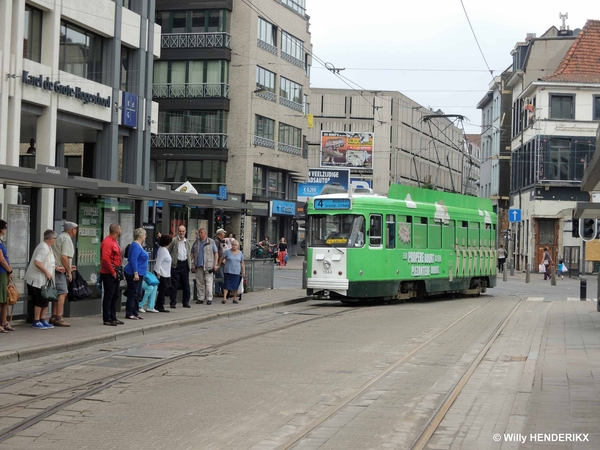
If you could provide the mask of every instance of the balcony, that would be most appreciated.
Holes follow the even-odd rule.
[[[303,112],[303,105],[299,103],[292,101],[280,96],[279,99],[279,103],[282,105],[292,109],[299,112]]]
[[[254,145],[268,148],[275,149],[275,143],[273,140],[258,136],[254,135]]]
[[[305,70],[305,66],[304,61],[298,59],[293,56],[286,53],[282,51],[281,54],[281,58],[288,62],[297,66]]]
[[[288,153],[297,156],[303,156],[303,149],[301,148],[292,146],[287,144],[279,143],[278,144],[278,150],[282,152]]]
[[[257,39],[257,46],[262,49],[276,55],[278,54],[278,48],[260,39]]]
[[[153,84],[153,98],[229,98],[229,85],[224,83],[204,83],[200,84]]]
[[[261,92],[256,92],[256,95],[270,101],[275,102],[276,102],[277,97],[275,93],[269,91],[263,90],[259,91]]]
[[[228,33],[218,32],[213,32],[209,33],[181,33],[161,34],[161,44],[162,48],[231,48],[231,37]]]
[[[160,133],[151,137],[151,147],[162,148],[212,148],[227,149],[228,141],[228,135],[219,133],[204,133],[200,134],[192,133],[187,134],[181,133]]]

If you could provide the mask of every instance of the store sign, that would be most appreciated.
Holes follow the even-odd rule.
[[[134,128],[138,127],[137,126],[137,118],[138,96],[129,92],[122,92],[122,125]]]
[[[52,91],[60,95],[74,98],[81,101],[85,104],[90,103],[105,107],[111,107],[111,96],[101,97],[100,93],[92,94],[84,91],[79,87],[74,88],[69,85],[64,85],[59,81],[52,82],[48,76],[44,79],[43,75],[36,76],[30,75],[28,71],[22,70],[22,83],[34,87],[40,88],[47,91]]]
[[[274,200],[270,202],[271,206],[271,215],[285,215],[294,216],[296,209],[296,202],[290,202]]]
[[[68,169],[66,168],[57,167],[38,164],[36,169],[38,174],[55,176],[63,178],[68,178]]]
[[[350,169],[333,169],[311,168],[308,171],[308,179],[306,183],[299,183],[298,188],[297,199],[300,201],[307,201],[309,197],[314,197],[320,195],[324,187],[329,184],[339,184],[343,189],[348,189],[349,183]]]

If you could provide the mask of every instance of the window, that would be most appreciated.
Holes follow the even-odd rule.
[[[153,66],[153,81],[154,85],[164,85],[169,84],[173,85],[228,84],[229,82],[229,62],[224,60],[193,60],[189,61],[156,61]],[[191,88],[187,89],[173,89],[170,96],[175,97],[221,96],[225,94],[220,88],[203,90]]]
[[[208,33],[229,32],[229,11],[225,10],[192,10],[188,11],[157,11],[155,15],[155,22],[161,26],[162,33]]]
[[[159,133],[189,134],[206,133],[227,133],[227,112],[223,111],[159,111]]]
[[[268,196],[274,198],[285,199],[284,180],[284,173],[272,170],[269,170],[268,175]]]
[[[550,119],[575,119],[574,112],[575,95],[560,95],[550,94]]]
[[[126,47],[121,46],[121,63],[120,86],[121,91],[128,91],[128,72],[129,70],[130,54],[134,52]]]
[[[265,187],[264,183],[265,177],[265,168],[257,166],[253,166],[253,195],[261,196],[265,196]]]
[[[259,17],[258,20],[258,39],[264,42],[273,46],[277,46],[277,28],[272,24]]]
[[[427,218],[423,217],[413,217],[413,228],[414,248],[420,249],[424,249],[428,248],[427,234],[428,224]]]
[[[287,7],[300,15],[304,16],[305,14],[305,0],[278,0]]]
[[[218,192],[218,186],[224,184],[225,180],[225,176],[226,162],[214,160],[155,160],[155,168],[152,181],[179,184],[189,180],[200,192]]]
[[[60,36],[59,63],[59,69],[78,76],[100,83],[102,82],[102,68],[103,57],[102,53],[103,39],[99,36],[89,31],[64,21],[61,21]]]
[[[313,215],[309,216],[307,229],[308,233],[307,243],[309,247],[313,247],[358,248],[363,247],[365,243],[365,220],[363,216],[350,214],[336,214],[332,215]],[[381,246],[381,238],[380,239],[379,246]],[[379,216],[380,221],[382,216]]]
[[[280,77],[280,96],[284,98],[293,102],[301,104],[303,97],[302,89],[302,85],[301,85],[283,77]]]
[[[369,240],[369,245],[372,247],[378,247],[382,246],[382,227],[383,229],[382,223],[383,219],[381,215],[370,215]]]
[[[288,55],[293,57],[298,60],[302,62],[304,61],[304,43],[300,40],[289,34],[283,31],[281,33],[281,50]]]
[[[41,62],[41,48],[42,26],[42,11],[32,7],[26,4],[25,8],[24,29],[24,38],[23,57],[37,62]]]
[[[298,148],[302,148],[302,129],[297,128],[280,122],[279,127],[278,143],[289,145]]]
[[[274,131],[275,121],[271,119],[262,116],[256,115],[255,122],[255,136],[256,136],[271,140],[274,140]]]
[[[386,217],[386,248],[391,249],[395,248],[395,216],[389,213]]]
[[[571,149],[571,139],[550,139],[547,169],[546,178],[552,180],[569,180],[569,161]]]
[[[593,99],[593,120],[600,120],[600,96],[594,96]]]
[[[256,82],[257,88],[262,88],[270,92],[275,93],[275,74],[261,67],[257,66],[257,71]]]

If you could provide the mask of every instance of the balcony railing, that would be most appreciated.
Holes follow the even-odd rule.
[[[299,103],[292,101],[280,96],[279,99],[279,103],[282,105],[297,111],[299,112],[303,112],[303,105]]]
[[[229,85],[224,83],[205,83],[201,84],[153,84],[153,98],[208,98],[212,97],[229,98]]]
[[[303,149],[298,147],[293,146],[281,143],[278,143],[278,149],[279,151],[291,154],[298,156],[303,156]]]
[[[275,149],[275,144],[274,140],[269,139],[259,136],[254,135],[254,145],[268,148]]]
[[[178,133],[159,133],[151,137],[151,146],[159,148],[219,148],[226,149],[228,144],[228,135],[217,133],[188,134]]]
[[[288,62],[289,62],[303,69],[305,68],[304,61],[297,59],[297,58],[282,51],[281,54],[281,58]]]
[[[260,39],[257,39],[257,46],[262,49],[276,55],[278,54],[278,48]]]
[[[275,102],[276,102],[277,97],[275,93],[268,91],[260,91],[262,92],[257,92],[257,94],[256,95],[270,101]]]
[[[161,34],[161,44],[162,48],[231,48],[231,37],[228,33],[218,32],[212,32],[208,33],[181,33]]]

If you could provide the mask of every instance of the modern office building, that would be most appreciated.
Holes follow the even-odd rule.
[[[441,117],[442,112],[429,110],[399,92],[387,91],[372,92],[340,89],[312,88],[309,101],[314,119],[314,127],[309,130],[309,163],[311,168],[348,168],[355,186],[369,185],[378,193],[387,194],[389,184],[423,185],[447,191],[465,193],[467,188],[471,189],[478,170],[479,159],[470,157],[463,132],[451,118]],[[335,148],[335,140],[330,141],[331,145],[324,142],[333,136],[322,137],[323,132],[337,133],[341,136],[345,133],[349,139],[365,140],[366,136],[372,134],[372,143],[367,147],[361,143]]]
[[[199,193],[221,199],[233,197],[246,203],[247,213],[241,208],[226,208],[225,214],[230,222],[226,228],[243,238],[244,251],[249,254],[251,241],[270,235],[274,239],[281,237],[292,238],[292,230],[295,226],[297,182],[306,178],[308,165],[305,145],[307,101],[311,60],[311,44],[308,18],[304,6],[304,0],[258,0],[251,2],[234,2],[230,0],[217,0],[209,2],[192,2],[180,0],[157,0],[156,22],[162,27],[161,57],[154,65],[153,98],[159,105],[158,133],[152,137],[151,164],[151,180],[175,187],[188,180]],[[213,227],[214,209],[196,209],[190,218]]]

